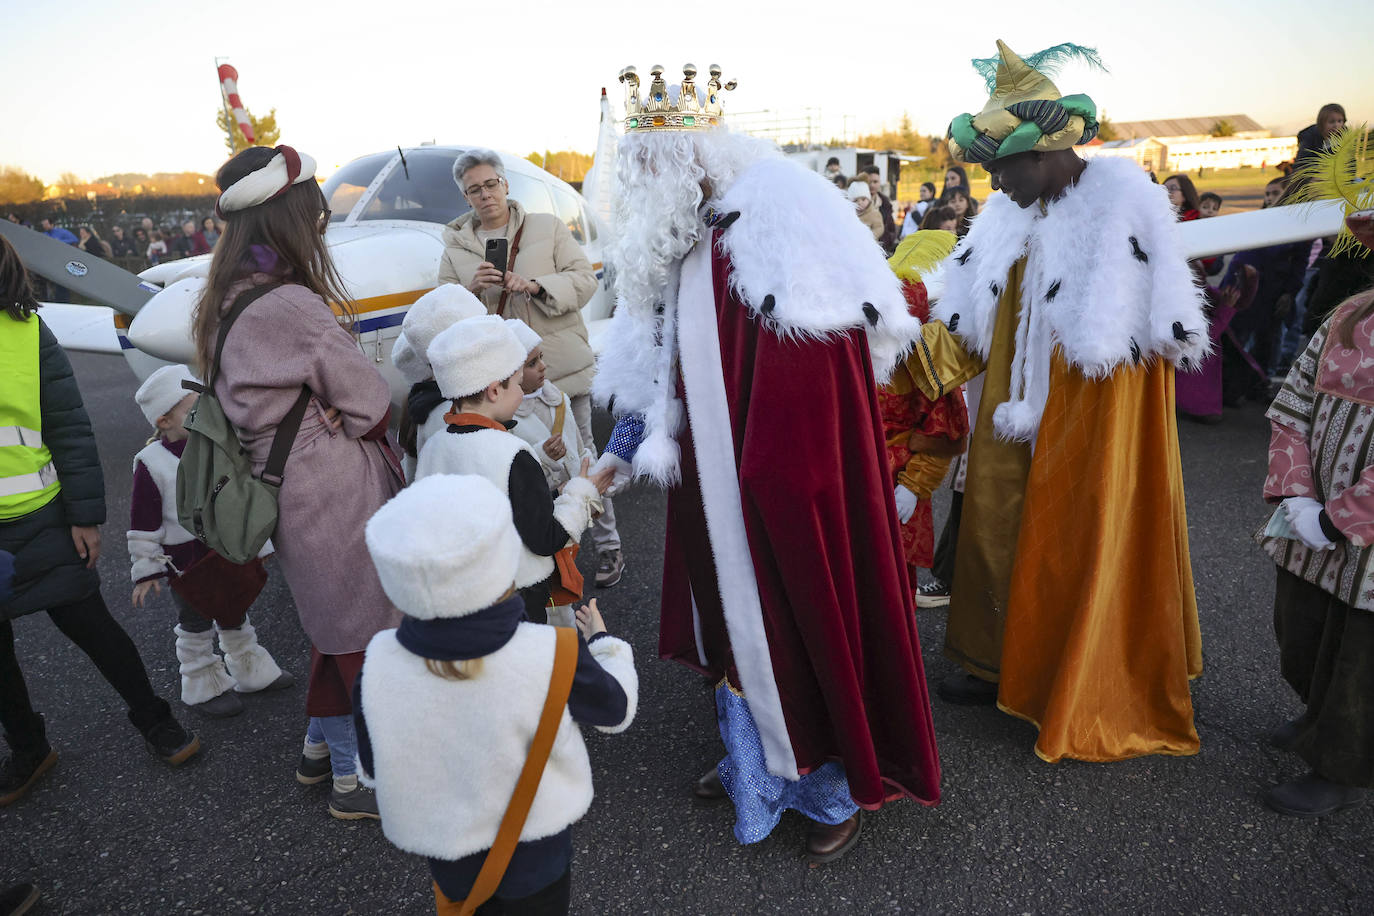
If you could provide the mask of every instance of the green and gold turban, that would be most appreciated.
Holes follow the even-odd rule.
[[[1102,65],[1095,50],[1071,44],[1061,44],[1023,59],[998,39],[998,57],[973,60],[974,67],[985,77],[992,96],[979,114],[961,114],[950,123],[947,140],[951,156],[963,162],[982,163],[1029,151],[1060,150],[1087,143],[1098,135],[1096,103],[1086,95],[1062,96],[1045,71],[1071,59],[1080,59],[1101,69]]]

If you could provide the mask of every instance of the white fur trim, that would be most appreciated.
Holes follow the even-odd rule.
[[[131,581],[136,582],[168,571],[170,562],[164,547],[194,541],[194,536],[181,525],[177,516],[176,487],[179,459],[159,439],[144,446],[136,455],[133,465],[136,470],[140,463],[146,468],[153,480],[160,495],[162,518],[160,527],[154,531],[127,530],[127,543],[131,561]]]
[[[577,541],[590,523],[593,512],[603,511],[603,504],[599,493],[589,479],[580,476],[572,479],[565,485],[562,492],[554,502],[553,516],[568,533],[570,541]]]
[[[447,398],[458,398],[478,393],[492,383],[506,380],[522,367],[527,354],[514,333],[498,315],[485,315],[460,321],[438,333],[428,347],[427,354],[441,393]],[[416,341],[412,340],[411,347],[417,347]]]
[[[393,347],[392,358],[396,367],[412,385],[430,378],[432,374],[428,353],[431,344],[438,334],[460,321],[485,315],[486,309],[474,294],[461,285],[449,283],[440,285],[417,299],[407,311],[402,323],[402,333]]]
[[[265,203],[291,185],[313,180],[316,170],[316,163],[312,156],[296,151],[300,161],[300,173],[291,181],[285,155],[279,151],[260,168],[248,174],[224,190],[219,197],[218,206],[221,213],[228,214]]]
[[[1040,217],[1038,206],[1019,208],[1001,193],[993,193],[941,272],[945,288],[931,315],[949,325],[957,314],[956,334],[985,359],[990,350],[1000,292],[1016,259],[1028,253],[1021,293],[1022,320],[1017,332],[1010,408],[993,413],[998,436],[1033,442],[1048,393],[1049,360],[1057,346],[1071,365],[1089,379],[1105,379],[1119,367],[1162,357],[1181,369],[1197,365],[1211,351],[1204,302],[1178,240],[1176,220],[1165,193],[1129,161],[1098,158],[1090,161],[1079,180]],[[1183,331],[1184,340],[1176,339],[1175,324]]]
[[[226,669],[222,660],[213,650],[214,628],[195,634],[178,625],[172,630],[176,636],[175,651],[180,664],[181,694],[182,701],[188,705],[195,705],[209,701],[235,688],[236,682]]]
[[[638,681],[631,647],[625,640],[611,636],[604,636],[589,644],[589,650],[598,663],[620,684],[627,697],[626,715],[621,722],[611,726],[596,726],[598,731],[608,734],[622,733],[631,725],[637,712],[638,692]]]
[[[834,185],[790,160],[769,157],[749,167],[714,204],[718,211],[742,214],[720,237],[722,250],[730,257],[733,271],[730,283],[750,312],[783,337],[822,337],[860,327],[866,331],[877,382],[884,383],[919,333],[920,322],[910,315],[900,284],[866,226],[854,217],[853,206]],[[864,303],[872,305],[878,316],[876,324],[865,314]],[[761,312],[765,297],[772,295],[774,306],[768,314]]]
[[[229,629],[216,628],[219,636],[219,645],[224,654],[226,668],[237,683],[236,690],[241,693],[250,693],[262,690],[274,683],[282,675],[282,670],[267,650],[258,643],[255,629],[246,615],[240,627]]]
[[[783,778],[796,781],[799,776],[782,709],[764,625],[760,598],[743,513],[718,337],[709,245],[699,245],[684,261],[679,302],[683,319],[680,324],[680,350],[703,502],[727,630],[741,684],[760,733],[769,771]]]
[[[483,658],[481,673],[467,680],[447,680],[429,672],[422,659],[399,646],[393,629],[379,632],[368,645],[362,678],[362,708],[373,752],[372,779],[386,837],[402,850],[452,861],[491,847],[541,716],[553,664],[556,628],[521,622],[510,642]],[[555,742],[520,837],[523,842],[553,836],[582,817],[593,799],[592,774],[582,735],[565,708]]]
[[[156,370],[140,385],[135,394],[135,400],[150,425],[155,426],[158,419],[168,413],[183,399],[194,394],[182,387],[182,381],[197,381],[195,377],[186,365],[166,365]]]
[[[422,480],[436,474],[475,474],[488,480],[504,495],[509,507],[509,485],[511,465],[518,453],[524,451],[537,458],[530,446],[510,432],[491,429],[482,429],[463,433],[444,433],[434,436],[421,451],[416,471],[416,480]],[[514,583],[521,588],[543,582],[555,570],[552,557],[536,555],[528,549],[517,536],[517,565],[514,572]]]
[[[478,475],[428,475],[400,492],[374,514],[365,527],[365,540],[386,594],[401,612],[422,619],[460,617],[492,605],[509,590],[515,578],[520,546],[508,499],[500,489]]]
[[[542,343],[542,337],[521,319],[512,318],[506,320],[507,325],[513,332],[524,348],[527,355]]]

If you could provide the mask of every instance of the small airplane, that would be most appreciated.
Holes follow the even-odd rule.
[[[427,145],[365,155],[341,167],[321,188],[333,213],[325,237],[331,256],[357,308],[359,345],[388,380],[396,404],[404,400],[408,385],[390,361],[390,352],[410,304],[436,286],[444,225],[470,209],[451,173],[456,158],[472,147]],[[64,347],[74,351],[122,354],[140,381],[166,363],[192,363],[194,353],[191,338],[192,314],[208,276],[211,254],[158,264],[136,275],[27,228],[0,221],[0,232],[10,239],[29,270],[102,304],[97,306],[43,303],[42,316]],[[601,284],[582,312],[591,333],[598,337],[608,322],[614,300],[602,254],[609,239],[597,211],[572,186],[522,158],[500,152],[512,197],[529,212],[552,214],[565,223],[592,263]]]

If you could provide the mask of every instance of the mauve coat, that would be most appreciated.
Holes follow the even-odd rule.
[[[402,482],[388,455],[390,440],[366,441],[360,438],[382,422],[390,406],[389,387],[321,297],[302,286],[289,283],[261,297],[241,314],[227,336],[215,389],[228,419],[233,423],[260,474],[277,428],[306,384],[314,394],[286,465],[279,500],[279,522],[273,540],[282,570],[293,595],[303,629],[320,653],[339,654],[364,651],[373,634],[399,625],[401,615],[385,596],[364,541],[364,527],[374,512],[401,488]],[[231,287],[225,310],[240,290],[272,279],[260,273]],[[342,429],[331,431],[324,416],[327,407],[338,408]]]

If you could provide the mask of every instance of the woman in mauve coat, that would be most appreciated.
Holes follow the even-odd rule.
[[[228,331],[214,390],[260,474],[278,427],[306,385],[312,394],[285,468],[273,544],[313,652],[306,711],[311,718],[297,780],[310,785],[333,775],[330,811],[338,819],[377,818],[375,798],[357,783],[351,697],[368,641],[378,631],[397,626],[401,617],[384,594],[364,542],[364,524],[402,485],[400,467],[387,433],[390,402],[388,386],[346,328],[353,316],[322,237],[329,215],[314,176],[314,161],[288,147],[246,149],[223,166],[217,176],[226,228],[216,247],[208,282],[194,322],[197,353],[202,369],[213,360],[220,320],[241,293],[263,284],[281,284],[249,305]]]

